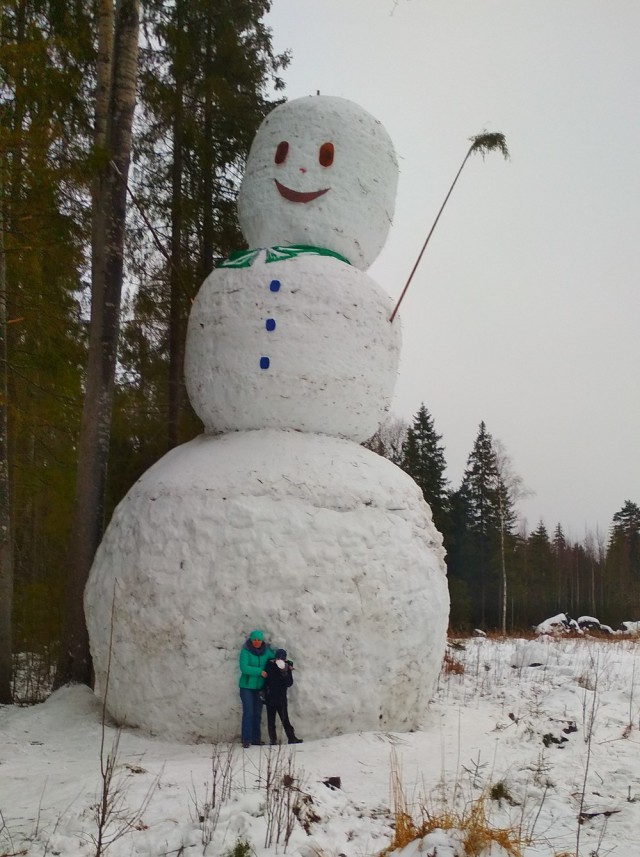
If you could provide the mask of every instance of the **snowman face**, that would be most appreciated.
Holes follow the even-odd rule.
[[[239,220],[250,247],[303,244],[327,248],[343,255],[355,266],[364,269],[372,263],[382,248],[393,216],[398,170],[393,146],[382,125],[358,105],[341,98],[318,96],[299,99],[281,105],[268,115],[259,129],[251,149],[238,200]]]

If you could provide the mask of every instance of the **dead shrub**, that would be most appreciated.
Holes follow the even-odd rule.
[[[442,670],[445,675],[452,675],[450,674],[460,675],[464,674],[465,670],[464,664],[448,652],[445,652]]]

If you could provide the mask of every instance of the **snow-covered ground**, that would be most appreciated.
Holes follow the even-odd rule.
[[[409,734],[359,733],[276,748],[174,744],[126,729],[121,732],[108,804],[113,813],[103,832],[109,855],[185,855],[272,855],[285,852],[303,857],[373,857],[392,844],[394,833],[393,793],[402,795],[413,819],[466,817],[467,835],[473,818],[481,817],[484,829],[511,829],[511,841],[521,840],[520,857],[564,855],[632,857],[640,854],[640,646],[631,640],[554,639],[498,641],[478,638],[451,643],[433,702],[426,711],[422,730]],[[57,691],[47,702],[30,708],[0,707],[0,855],[95,855],[98,832],[95,807],[101,796],[100,752],[102,731],[100,705],[87,688],[73,687]],[[436,831],[398,851],[402,856],[457,857],[467,854],[501,857],[506,853],[495,843],[483,852],[462,850],[463,833]],[[118,733],[109,724],[105,730],[105,760]],[[304,737],[304,724],[296,718],[294,696],[290,711],[297,733]],[[391,771],[396,772],[396,788],[391,789]]]

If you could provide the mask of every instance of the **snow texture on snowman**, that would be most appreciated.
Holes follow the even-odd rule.
[[[118,722],[184,741],[233,739],[239,735],[238,651],[251,628],[262,628],[273,645],[286,647],[298,670],[289,703],[292,717],[306,739],[360,730],[406,731],[421,726],[444,653],[449,604],[442,541],[418,487],[404,471],[358,444],[372,435],[390,407],[401,347],[399,322],[389,323],[393,302],[365,272],[382,248],[393,216],[398,162],[384,127],[360,106],[341,98],[315,96],[284,103],[266,117],[253,143],[239,197],[239,218],[250,249],[231,255],[203,284],[191,312],[186,347],[185,375],[190,398],[206,433],[168,453],[135,484],[117,508],[95,559],[84,598],[98,687],[103,691],[111,648],[107,708]]]

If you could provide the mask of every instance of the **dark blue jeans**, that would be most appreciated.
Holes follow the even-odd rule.
[[[246,688],[240,688],[240,696],[242,704],[241,739],[243,743],[260,744],[261,740],[261,720],[263,703],[259,695],[259,691]]]

